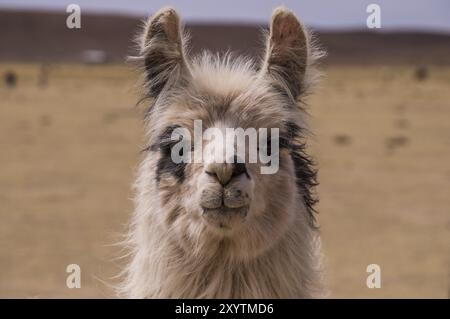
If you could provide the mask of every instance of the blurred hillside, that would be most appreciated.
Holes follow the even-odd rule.
[[[0,42],[2,46],[0,53],[0,61],[53,62],[80,62],[86,49],[103,51],[107,62],[122,63],[126,55],[132,53],[133,45],[132,39],[139,30],[142,21],[138,17],[105,15],[83,14],[81,20],[82,28],[71,30],[66,27],[66,14],[50,12],[0,11]],[[442,34],[418,33],[385,33],[364,31],[340,32],[319,32],[316,33],[322,46],[328,51],[327,64],[385,65],[412,64],[450,65],[450,35]],[[214,51],[224,51],[228,49],[251,55],[260,55],[263,42],[262,29],[266,26],[250,25],[188,24],[186,28],[192,37],[191,46],[194,53],[204,48]]]

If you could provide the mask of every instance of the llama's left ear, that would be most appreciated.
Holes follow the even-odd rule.
[[[148,93],[151,97],[157,97],[164,89],[168,88],[181,81],[185,80],[189,72],[184,53],[182,32],[180,23],[180,19],[176,11],[172,8],[164,8],[155,13],[147,22],[143,34],[141,35],[140,54],[139,58],[143,63]]]
[[[308,37],[306,31],[293,12],[283,7],[279,7],[274,10],[271,21],[270,28],[270,33],[267,42],[265,59],[261,71],[265,75],[270,76],[276,86],[284,90],[295,99],[303,92],[305,85],[304,81],[307,65],[309,48],[308,47]]]

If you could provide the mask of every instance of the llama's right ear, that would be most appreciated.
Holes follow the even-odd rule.
[[[180,19],[176,11],[171,8],[163,8],[153,15],[147,22],[141,38],[140,57],[143,63],[148,94],[153,97],[157,97],[162,91],[176,84],[186,78],[189,72],[184,56],[182,30],[181,31]]]

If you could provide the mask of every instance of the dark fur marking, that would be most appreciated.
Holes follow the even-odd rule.
[[[314,193],[314,188],[318,185],[317,178],[317,171],[315,168],[315,164],[311,157],[306,154],[306,144],[298,144],[298,139],[301,135],[301,129],[297,124],[290,122],[286,122],[285,124],[287,131],[286,135],[281,139],[280,137],[280,147],[283,142],[283,147],[288,148],[294,164],[296,179],[296,183],[300,193],[303,197],[304,203],[306,207],[308,214],[310,225],[317,229],[316,222],[315,213],[317,213],[314,207],[318,200]]]
[[[158,183],[160,182],[162,175],[166,174],[170,174],[173,176],[181,183],[185,180],[185,171],[186,163],[173,163],[171,156],[171,149],[174,143],[171,139],[172,132],[180,126],[173,125],[166,128],[162,134],[158,138],[156,142],[147,148],[149,150],[155,152],[159,150],[160,152],[160,157],[157,164],[156,175],[156,179]]]

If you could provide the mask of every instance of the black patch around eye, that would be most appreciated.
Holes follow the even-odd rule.
[[[178,141],[173,141],[171,138],[173,132],[176,128],[180,127],[175,125],[167,127],[161,135],[160,135],[155,143],[151,145],[149,149],[152,151],[160,151],[160,157],[157,164],[156,173],[156,179],[159,184],[163,174],[170,174],[173,176],[181,183],[185,180],[185,171],[186,163],[174,163],[171,157],[172,146]],[[182,149],[180,153],[181,156]]]
[[[162,175],[166,174],[170,174],[173,176],[181,183],[184,181],[185,177],[185,171],[186,163],[174,163],[171,158],[170,153],[168,156],[166,155],[161,154],[161,158],[158,160],[156,172],[156,181],[159,183],[162,177]]]

